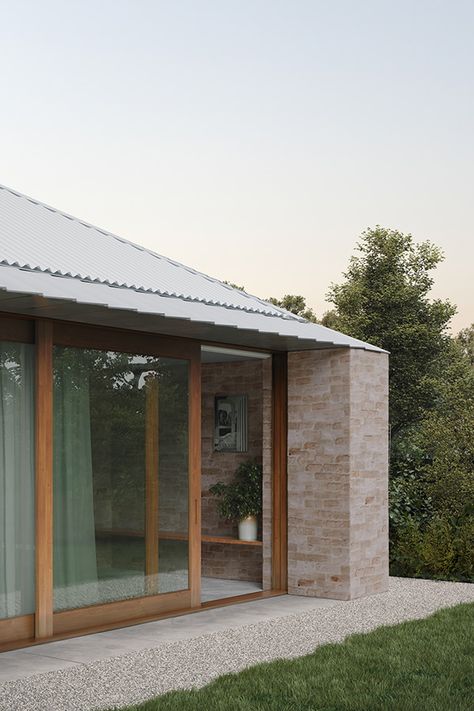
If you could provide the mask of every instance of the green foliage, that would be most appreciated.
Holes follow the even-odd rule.
[[[262,468],[257,462],[249,461],[238,466],[234,480],[228,484],[219,482],[210,488],[210,492],[221,499],[218,504],[218,511],[222,518],[238,522],[250,516],[256,516],[260,514],[262,509]]]
[[[286,294],[281,300],[271,296],[268,300],[271,303],[311,322],[317,323],[318,321],[314,312],[311,308],[307,306],[305,298],[300,295],[292,295]]]
[[[418,445],[428,454],[424,469],[429,493],[432,498],[435,510],[451,517],[464,517],[467,504],[474,503],[474,371],[470,366],[466,358],[453,349],[450,364],[446,366],[443,380],[439,383],[436,407],[427,412],[415,435]]]
[[[241,286],[229,281],[225,280],[224,281],[223,283],[226,284],[231,287],[240,291],[243,291],[244,293],[245,289],[244,286]]]
[[[379,628],[367,634],[352,635],[342,643],[321,645],[312,654],[292,660],[280,660],[251,667],[239,673],[222,676],[203,688],[171,692],[122,711],[406,711],[471,711],[474,694],[474,676],[472,672],[472,661],[474,654],[474,604],[445,609],[426,619],[411,621],[399,625]]]
[[[328,298],[337,308],[325,316],[325,324],[350,335],[382,347],[390,352],[390,418],[393,438],[402,428],[419,420],[427,408],[432,407],[436,397],[436,382],[439,372],[439,360],[449,341],[445,330],[456,308],[447,301],[430,300],[428,295],[433,283],[431,273],[443,258],[441,251],[429,242],[415,243],[412,236],[378,226],[363,233],[357,247],[359,254],[352,257],[343,282],[330,288]]]
[[[426,412],[422,421],[405,431],[393,446],[391,454],[390,520],[392,572],[398,574],[474,581],[474,372],[467,357],[453,342],[447,352],[443,373],[437,384],[437,399],[434,407]]]
[[[452,520],[442,515],[437,515],[424,527],[413,517],[409,517],[400,524],[397,530],[396,542],[391,549],[391,574],[415,577],[456,580],[463,580],[469,582],[474,581],[474,521],[470,515],[461,520]]]
[[[455,550],[453,538],[453,529],[449,522],[445,518],[439,517],[435,517],[428,525],[423,536],[421,551],[423,565],[425,569],[429,570],[432,575],[438,578],[448,578],[451,573],[455,556]]]
[[[393,476],[389,480],[389,515],[391,534],[394,535],[398,526],[402,525],[408,518],[413,518],[420,522],[428,522],[433,513],[432,501],[427,491],[423,471],[427,456],[423,449],[415,442],[413,436],[406,436],[397,439],[392,448],[391,459]]]
[[[456,341],[459,345],[463,353],[468,359],[471,366],[474,366],[474,323],[468,327],[460,331],[456,337]]]
[[[390,553],[391,571],[392,575],[399,575],[411,577],[420,577],[422,572],[423,565],[422,560],[422,556],[423,536],[420,530],[420,526],[413,517],[407,517],[405,520],[398,523],[396,545],[391,547]]]
[[[456,531],[455,538],[456,560],[456,576],[463,580],[470,581],[474,581],[474,519],[471,515]]]
[[[335,309],[331,309],[326,311],[323,316],[321,320],[321,324],[326,327],[337,331],[340,327],[339,317],[337,312]]]

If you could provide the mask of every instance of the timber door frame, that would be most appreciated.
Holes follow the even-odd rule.
[[[87,348],[133,354],[180,359],[188,361],[188,572],[188,589],[158,594],[152,591],[149,595],[52,613],[52,634],[59,635],[98,625],[111,624],[119,625],[125,621],[158,615],[172,611],[179,611],[196,606],[196,600],[200,601],[200,500],[195,496],[200,487],[200,347],[198,343],[184,339],[142,333],[127,332],[82,325],[54,322],[52,344],[77,348]],[[156,459],[157,453],[149,455]],[[52,600],[49,608],[52,612]],[[153,503],[146,501],[145,505]]]
[[[0,650],[24,647],[53,639],[65,638],[187,613],[210,607],[216,607],[283,594],[287,589],[287,353],[272,352],[272,590],[202,603],[200,599],[201,559],[201,341],[126,330],[9,314],[0,314],[0,339],[35,344],[36,356],[35,366],[36,378],[35,428],[36,450],[35,460],[36,554],[36,609],[34,613],[0,620]],[[124,600],[53,613],[53,554],[52,389],[53,385],[52,354],[55,345],[177,358],[188,361],[188,537],[189,541],[188,572],[189,587],[185,590]],[[231,348],[232,344],[217,344]]]

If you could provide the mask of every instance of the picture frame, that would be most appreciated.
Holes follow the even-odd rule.
[[[214,441],[214,451],[219,452],[248,452],[248,399],[246,394],[239,395],[220,395],[215,397],[215,418]]]

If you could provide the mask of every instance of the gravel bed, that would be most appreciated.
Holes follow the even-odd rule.
[[[0,684],[0,711],[93,711],[140,702],[169,690],[203,686],[219,675],[240,670],[260,662],[300,656],[309,653],[322,644],[341,641],[352,633],[369,631],[377,627],[425,617],[439,609],[465,602],[474,602],[474,584],[391,578],[389,592],[349,602],[338,602],[332,606],[205,635],[182,641],[166,643],[156,647],[88,664],[8,682]]]

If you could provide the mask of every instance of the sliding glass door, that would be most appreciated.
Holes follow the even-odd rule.
[[[55,345],[53,355],[53,490],[54,513],[53,534],[53,605],[56,612],[187,590],[189,585],[189,361],[184,359]]]
[[[30,319],[0,314],[0,650],[9,645],[118,626],[124,623],[156,618],[165,613],[195,609],[201,607],[201,370],[200,343],[189,339],[43,319]],[[286,457],[284,426],[286,382],[275,367],[273,377],[282,390],[273,388],[273,434],[268,436],[268,454],[273,456],[272,589],[285,589],[285,531],[284,464]]]

